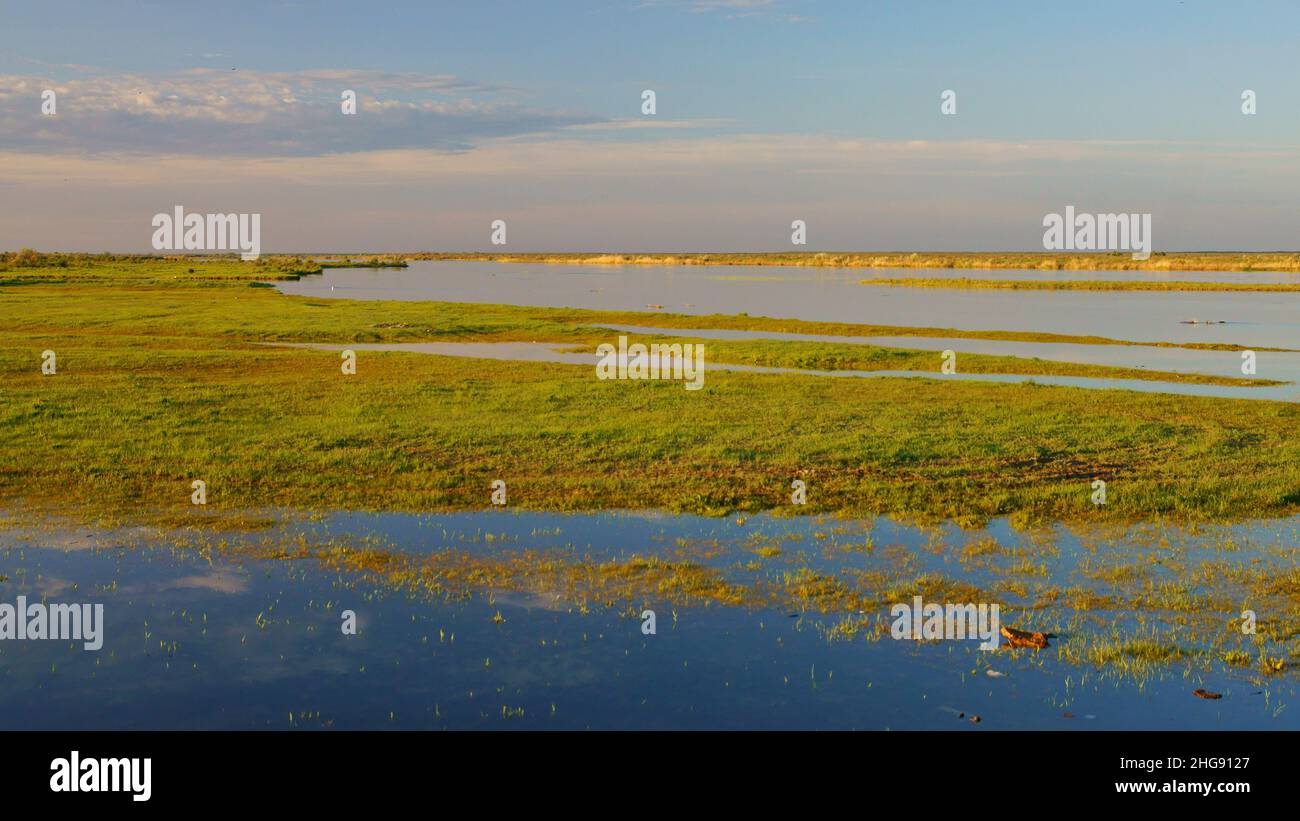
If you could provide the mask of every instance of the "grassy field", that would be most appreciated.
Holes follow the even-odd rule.
[[[266,507],[438,510],[487,507],[492,480],[508,482],[510,505],[535,509],[658,508],[716,514],[777,508],[793,513],[836,511],[977,522],[1000,514],[1031,520],[1229,519],[1300,511],[1300,408],[1292,404],[1021,385],[898,379],[865,380],[711,372],[705,390],[691,393],[675,382],[601,382],[585,367],[362,351],[356,376],[342,375],[337,352],[266,347],[265,342],[555,341],[587,346],[612,336],[590,322],[664,326],[676,321],[806,332],[806,322],[427,303],[363,302],[287,297],[248,280],[301,275],[299,263],[73,258],[66,264],[6,264],[0,299],[0,505],[51,508],[79,516],[186,523]],[[794,366],[938,366],[936,353],[800,342],[709,343],[710,360],[753,358]],[[1027,367],[1027,360],[962,356],[961,369]],[[207,481],[209,504],[200,514],[188,501],[192,479]],[[787,495],[792,478],[808,482],[808,505],[793,508]],[[1107,506],[1090,504],[1090,483],[1098,477],[1109,482]],[[57,351],[58,374],[42,376],[40,353]]]

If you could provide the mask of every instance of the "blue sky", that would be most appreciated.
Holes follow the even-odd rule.
[[[0,245],[145,251],[149,216],[178,202],[196,210],[260,211],[268,248],[486,248],[489,219],[507,217],[516,249],[774,249],[788,247],[789,221],[807,220],[810,249],[1018,249],[1038,246],[1042,214],[1073,204],[1085,211],[1151,211],[1157,248],[1294,249],[1300,120],[1300,4],[1277,2],[836,2],[829,0],[611,0],[607,2],[482,2],[469,3],[4,3],[0,13]],[[363,103],[353,119],[337,111],[340,88],[355,88]],[[58,116],[40,117],[40,90],[58,90]],[[640,116],[640,92],[657,92],[656,117]],[[940,115],[939,93],[957,92],[957,115]],[[1258,94],[1258,114],[1241,114],[1242,89]]]

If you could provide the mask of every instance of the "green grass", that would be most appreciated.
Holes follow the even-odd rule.
[[[845,343],[840,344],[765,340],[714,340],[689,337],[667,337],[643,334],[629,334],[629,342],[685,342],[705,345],[708,362],[814,370],[836,370],[940,372],[941,352],[882,347]],[[1065,376],[1110,379],[1156,380],[1180,383],[1249,386],[1288,384],[1278,381],[1126,368],[1018,357],[962,353],[957,356],[958,372],[969,374],[1016,374],[1030,376]],[[601,341],[608,341],[610,335],[606,332]]]
[[[1300,510],[1300,408],[1293,404],[974,382],[710,373],[705,391],[685,391],[678,382],[599,382],[589,368],[361,351],[357,376],[342,376],[337,352],[265,347],[266,341],[377,341],[545,339],[587,345],[612,335],[583,323],[663,324],[664,316],[430,303],[361,302],[292,298],[247,284],[257,265],[234,262],[96,260],[21,271],[25,284],[0,287],[0,504],[51,507],[78,514],[142,519],[192,516],[190,480],[207,481],[210,513],[278,507],[414,510],[484,508],[494,479],[507,480],[511,506],[538,509],[659,508],[712,514],[777,508],[793,513],[837,511],[971,522],[1003,514],[1026,520],[1222,519],[1285,514]],[[840,356],[938,359],[934,353],[796,343],[716,343],[718,352],[820,363]],[[788,484],[795,475],[808,481],[808,505],[790,507]],[[1109,504],[1097,508],[1088,501],[1093,478],[1107,479]],[[40,375],[40,351],[58,352],[58,375]]]

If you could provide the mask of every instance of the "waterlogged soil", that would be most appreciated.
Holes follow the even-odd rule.
[[[619,266],[461,261],[412,261],[406,269],[331,269],[294,281],[274,283],[283,293],[328,298],[459,302],[632,311],[660,310],[685,314],[739,314],[820,321],[981,330],[1023,331],[1098,336],[1124,340],[1243,345],[1249,347],[1300,348],[1300,293],[1200,292],[1121,292],[919,289],[858,284],[864,276],[946,278],[964,275],[980,278],[1189,281],[1216,282],[1300,282],[1297,274],[1260,272],[1042,271],[995,271],[955,272],[951,269],[847,269],[768,266]]]
[[[16,512],[0,532],[0,600],[104,603],[103,650],[85,651],[78,642],[0,640],[0,728],[959,728],[974,732],[1016,728],[1298,728],[1295,664],[1300,664],[1297,552],[1300,518],[1188,530],[1152,524],[1103,532],[1050,528],[1019,532],[1002,520],[978,530],[835,518],[707,518],[649,513],[554,514],[489,511],[442,515],[262,512],[267,528],[223,531],[220,518],[196,512],[193,526],[166,531],[27,524],[41,519]],[[1056,634],[1048,648],[984,651],[971,639],[921,641],[892,638],[890,606],[919,594],[929,603],[999,604],[1002,625]],[[357,635],[341,631],[345,610],[356,612]],[[643,611],[655,611],[655,634],[643,633]],[[1255,633],[1243,632],[1242,609],[1255,613]],[[1223,694],[1217,701],[1194,697],[1197,688]]]

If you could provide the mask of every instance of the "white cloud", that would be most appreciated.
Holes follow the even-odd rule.
[[[181,204],[193,210],[262,213],[267,251],[454,249],[487,248],[490,220],[509,219],[512,249],[748,250],[785,247],[791,218],[807,219],[817,249],[1025,249],[1040,244],[1042,214],[1073,204],[1084,210],[1153,212],[1161,247],[1288,248],[1295,222],[1294,181],[1300,177],[1300,153],[1294,147],[1143,141],[886,141],[811,135],[696,136],[680,131],[636,141],[593,139],[574,134],[486,139],[467,153],[406,149],[319,156],[157,156],[0,153],[0,248],[148,251],[151,215]]]
[[[476,83],[449,75],[320,69],[289,73],[202,68],[161,76],[118,74],[56,80],[27,76],[0,76],[0,143],[11,149],[60,153],[96,153],[302,156],[417,147],[443,151],[465,151],[487,138],[549,132],[571,125],[600,123],[604,118],[581,113],[546,110],[521,104],[514,90]],[[54,118],[41,115],[41,92],[47,88],[57,92],[58,112]],[[358,114],[345,117],[339,104],[345,88],[357,92]]]

